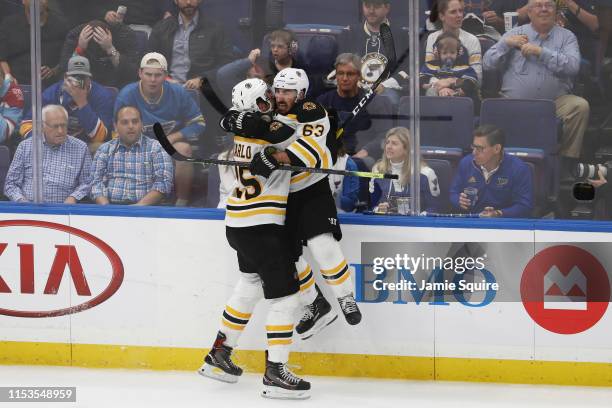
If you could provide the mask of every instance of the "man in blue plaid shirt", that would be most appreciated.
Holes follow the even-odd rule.
[[[171,193],[173,184],[173,166],[171,158],[164,151],[158,141],[147,137],[142,134],[143,125],[140,111],[134,106],[124,106],[117,111],[115,122],[115,127],[118,137],[100,146],[94,157],[92,173],[93,175],[91,197],[96,203],[104,205],[111,203],[120,204],[153,205],[158,204],[163,198]]]
[[[68,113],[61,105],[46,105],[42,111],[44,140],[42,144],[43,190],[43,202],[48,203],[59,203],[74,204],[88,195],[90,191],[90,181],[91,157],[86,143],[67,135]],[[28,138],[19,144],[7,175],[4,189],[4,193],[11,201],[22,202],[33,202],[33,180],[32,157],[33,138]]]

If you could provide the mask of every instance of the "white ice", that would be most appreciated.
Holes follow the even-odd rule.
[[[311,399],[303,401],[289,401],[271,400],[260,397],[261,375],[245,374],[237,384],[226,384],[202,377],[194,372],[179,372],[31,366],[0,366],[0,386],[77,386],[77,403],[22,403],[0,404],[0,406],[19,408],[31,407],[38,408],[45,406],[90,408],[139,407],[155,408],[168,407],[229,408],[312,407],[349,408],[404,407],[467,407],[471,408],[514,407],[612,407],[612,388],[465,383],[453,382],[411,381],[337,378],[308,376],[313,385]]]

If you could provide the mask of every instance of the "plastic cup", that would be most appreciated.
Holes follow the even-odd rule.
[[[397,204],[398,214],[403,215],[409,215],[410,213],[410,198],[408,197],[398,197],[397,200]]]
[[[473,187],[468,187],[464,188],[463,192],[467,197],[470,202],[470,208],[474,208],[475,205],[477,200],[478,190],[477,188]]]
[[[518,12],[504,12],[503,14],[504,18],[505,30],[507,32],[518,25]]]

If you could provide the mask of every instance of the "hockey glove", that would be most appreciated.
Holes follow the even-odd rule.
[[[250,171],[252,175],[259,175],[268,178],[274,170],[279,168],[280,166],[279,162],[275,159],[273,155],[277,150],[277,149],[271,146],[268,146],[254,156],[249,167]]]
[[[239,112],[235,110],[230,110],[221,118],[220,125],[224,130],[244,137],[261,138],[268,129],[271,119],[269,116],[256,112]]]

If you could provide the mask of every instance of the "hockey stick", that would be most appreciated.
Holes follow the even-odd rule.
[[[176,150],[168,139],[162,126],[160,123],[155,123],[153,127],[154,133],[157,139],[160,143],[162,147],[171,157],[177,161],[201,164],[207,164],[231,166],[246,167],[250,167],[250,162],[243,162],[228,160],[215,159],[193,158],[184,156]],[[398,175],[390,174],[367,172],[319,168],[283,165],[278,170],[328,174],[333,174],[345,176],[352,176],[364,178],[394,179],[395,180],[399,178]]]
[[[393,50],[389,59],[387,65],[382,73],[372,85],[351,112],[345,121],[340,126],[336,133],[336,138],[340,138],[343,134],[344,130],[348,123],[354,119],[359,113],[363,109],[371,102],[376,94],[375,91],[390,75],[407,57],[409,53],[409,49],[405,50],[400,57],[399,60],[395,60],[395,49],[391,31],[387,24],[383,23],[380,27],[381,42],[383,40],[383,46],[385,50]]]
[[[219,114],[225,115],[228,109],[220,98],[214,90],[210,82],[207,77],[202,77],[200,86],[200,90],[204,97]]]

